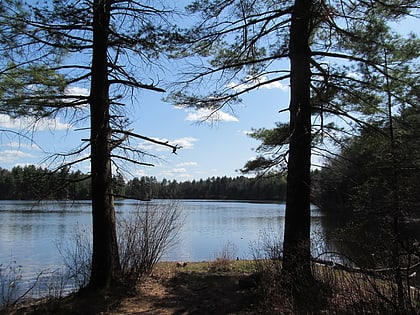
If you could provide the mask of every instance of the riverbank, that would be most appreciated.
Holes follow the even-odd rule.
[[[234,261],[221,263],[217,262],[202,262],[186,263],[185,267],[173,262],[163,262],[158,264],[150,277],[140,282],[136,290],[132,292],[117,290],[97,296],[74,294],[59,300],[42,300],[34,301],[25,306],[17,307],[11,310],[0,312],[1,315],[33,315],[37,314],[82,315],[100,314],[105,315],[152,314],[160,315],[175,314],[255,314],[258,302],[255,282],[253,282],[253,265],[251,261]]]
[[[333,314],[394,314],[398,307],[393,301],[393,283],[366,275],[336,269],[329,266],[314,264],[315,287],[308,288],[303,297],[302,309],[294,309],[288,292],[284,286],[284,282],[277,276],[281,262],[268,260],[259,262],[247,260],[232,261],[220,259],[210,262],[197,262],[182,264],[174,262],[159,262],[150,277],[140,281],[136,289],[130,292],[126,290],[118,289],[101,294],[91,295],[84,293],[77,293],[61,299],[40,300],[6,311],[0,311],[0,315],[91,315],[95,314],[108,315],[128,315],[141,314],[158,315],[181,314],[235,314],[239,315],[260,314],[298,314],[302,313]],[[417,288],[411,292],[411,310],[414,315],[420,311],[420,293]],[[261,274],[261,263],[264,263],[264,270]]]

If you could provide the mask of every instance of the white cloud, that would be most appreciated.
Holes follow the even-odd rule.
[[[133,174],[134,177],[138,177],[138,178],[140,177],[147,176],[146,171],[141,169],[136,169]]]
[[[196,162],[182,162],[184,163],[180,163],[176,165],[177,167],[192,166],[196,166],[199,164]]]
[[[0,127],[14,129],[20,128],[22,124],[22,119],[14,119],[9,116],[4,114],[0,114]]]
[[[74,97],[81,96],[89,96],[90,93],[88,89],[79,87],[66,87],[65,92],[66,95],[71,96],[76,96]]]
[[[184,149],[191,149],[194,145],[195,142],[199,140],[198,139],[191,137],[182,137],[184,138],[180,138],[169,142],[172,144],[181,146]]]
[[[72,128],[71,124],[62,123],[59,118],[44,118],[37,120],[34,118],[29,117],[25,117],[13,118],[9,116],[4,114],[0,114],[0,127],[11,129],[30,129],[35,131],[52,130],[67,130]]]
[[[269,82],[271,83],[264,83],[268,81],[268,78],[264,76],[265,77],[253,77],[249,76],[245,78],[245,82],[241,83],[237,83],[231,82],[233,83],[228,84],[228,87],[233,89],[236,91],[240,92],[259,84],[263,84],[257,88],[259,89],[279,89],[283,91],[287,91],[289,88],[288,86],[279,81]]]
[[[185,180],[190,180],[194,177],[191,175],[191,171],[187,168],[189,167],[193,167],[198,165],[198,163],[194,162],[184,162],[176,164],[174,168],[168,168],[164,167],[164,171],[163,169],[159,174],[160,177],[168,179]]]
[[[178,180],[188,180],[192,178],[192,175],[189,174],[185,168],[172,168],[174,169],[164,171],[160,173],[160,176],[164,177],[162,178],[172,179],[174,178]]]
[[[185,119],[185,120],[190,121],[194,121],[225,122],[239,122],[238,118],[228,113],[224,112],[220,110],[215,111],[210,109],[205,108],[201,108],[201,109],[190,111]]]
[[[153,151],[165,151],[170,150],[170,149],[164,146],[156,144],[152,142],[145,141],[145,142],[140,143],[137,148],[146,152]],[[165,142],[168,140],[157,138],[151,138],[157,141]]]
[[[69,124],[61,122],[59,118],[47,118],[37,119],[30,117],[23,117],[13,118],[8,115],[0,114],[0,127],[12,129],[30,129],[35,131],[52,130],[67,130],[73,127]],[[76,97],[85,96],[83,97],[89,96],[89,90],[85,88],[79,87],[67,87],[65,90],[65,94],[70,97],[72,96]]]
[[[3,150],[5,151],[1,151],[0,158],[0,163],[11,163],[21,158],[33,158],[34,156],[28,153],[23,152],[18,150]]]
[[[178,179],[186,181],[189,180],[193,179],[193,176],[189,174],[181,174],[177,175],[177,177]]]
[[[264,85],[263,88],[270,89],[280,89],[284,91],[286,91],[290,88],[288,86],[278,81],[276,81]]]
[[[11,142],[3,145],[3,146],[12,148],[13,149],[26,149],[38,151],[41,151],[41,148],[37,145],[33,143],[29,144],[27,144],[19,142]]]
[[[80,100],[80,98],[87,97],[90,95],[90,91],[88,89],[80,87],[76,87],[72,86],[74,87],[66,87],[65,91],[65,95],[70,98],[65,100],[65,102],[76,102]],[[80,109],[87,108],[89,104],[85,103],[81,103],[83,104],[76,105],[75,107]]]
[[[186,168],[173,168],[171,171],[171,172],[176,173],[185,173],[187,171]]]
[[[151,138],[153,139],[160,142],[167,143],[171,145],[177,145],[182,147],[182,149],[189,149],[193,148],[194,144],[198,139],[191,137],[185,137],[177,139],[171,140],[159,138]],[[147,152],[150,151],[165,152],[172,151],[171,149],[163,145],[156,144],[151,142],[144,142],[139,145],[139,149],[143,150]]]

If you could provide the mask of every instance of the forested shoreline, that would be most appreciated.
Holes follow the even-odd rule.
[[[144,200],[155,199],[195,199],[250,200],[284,201],[286,194],[286,181],[284,176],[268,175],[254,178],[242,176],[234,177],[213,177],[204,179],[180,182],[173,180],[164,179],[160,181],[153,177],[144,176],[126,181],[122,176],[113,177],[114,189],[115,198],[128,198]],[[67,170],[56,172],[31,165],[14,167],[10,170],[0,168],[0,200],[37,200],[41,199],[70,200],[91,200],[90,176],[79,171],[74,172]]]
[[[231,1],[201,0],[168,3],[164,1],[62,0],[27,1],[3,0],[0,4],[0,111],[1,119],[0,134],[7,142],[1,160],[10,170],[0,169],[0,199],[29,200],[91,200],[91,247],[78,248],[80,239],[74,239],[68,274],[59,280],[60,294],[54,295],[54,305],[61,298],[68,280],[78,279],[81,269],[87,276],[79,283],[77,299],[87,297],[90,303],[113,293],[136,292],[156,263],[156,245],[163,250],[176,236],[178,218],[175,205],[162,211],[157,203],[142,203],[145,209],[129,220],[117,220],[114,199],[207,199],[284,201],[284,225],[275,232],[282,234],[282,243],[274,236],[259,243],[257,262],[262,262],[252,287],[261,299],[261,313],[368,313],[418,314],[420,290],[412,290],[412,274],[420,275],[420,188],[418,180],[420,174],[419,41],[419,0],[349,1]],[[218,177],[184,182],[149,177],[131,178],[137,170],[154,165],[161,157],[160,148],[175,154],[181,149],[192,149],[194,142],[201,141],[194,152],[223,158],[248,157],[237,148],[244,143],[235,136],[244,132],[262,143],[254,150],[256,154],[240,171],[257,177]],[[317,240],[311,228],[311,203],[315,203],[335,225],[324,237],[335,246],[325,249],[328,254],[337,251],[339,258],[361,268],[366,285],[356,279],[338,278],[334,267],[330,274],[316,271],[313,264],[313,245]],[[201,133],[185,129],[180,119],[197,122],[240,122],[236,128],[207,138]],[[154,96],[149,98],[149,91],[187,116],[164,114]],[[202,155],[186,155],[172,165],[195,162],[211,171]],[[0,289],[15,290],[21,277],[0,280]],[[172,313],[187,310],[182,292]],[[55,171],[25,164],[32,161],[55,167]],[[90,166],[89,173],[78,171],[86,162]],[[243,116],[235,110],[253,108]],[[5,300],[5,290],[0,290],[0,302]],[[111,309],[104,309],[95,313],[107,313]],[[337,310],[329,307],[338,301]],[[240,313],[230,308],[227,313]]]

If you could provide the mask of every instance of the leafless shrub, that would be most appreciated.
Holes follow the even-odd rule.
[[[332,293],[328,302],[328,307],[324,310],[330,313],[339,314],[343,313],[350,314],[393,314],[393,312],[382,300],[380,296],[385,293],[385,286],[379,291],[373,290],[372,284],[379,284],[378,279],[360,273],[356,273],[319,264],[314,267],[314,276],[325,285],[331,288]]]
[[[269,230],[261,234],[258,241],[251,245],[251,251],[253,255],[255,267],[259,276],[259,288],[261,295],[261,305],[263,313],[278,314],[293,314],[307,311],[325,314],[420,314],[420,290],[411,286],[408,277],[413,277],[415,269],[418,265],[418,260],[408,253],[400,252],[400,261],[405,263],[405,267],[400,267],[399,272],[408,279],[403,283],[404,293],[404,304],[401,303],[399,288],[395,280],[395,268],[383,266],[378,269],[371,269],[357,268],[349,257],[344,257],[339,253],[326,249],[324,253],[321,246],[315,242],[325,243],[321,239],[313,241],[312,246],[318,250],[317,255],[312,264],[312,270],[315,281],[315,293],[322,298],[312,298],[313,292],[307,292],[308,296],[297,304],[288,288],[293,279],[286,279],[281,269],[281,236]]]
[[[1,297],[0,305],[0,309],[6,309],[14,305],[19,298],[19,294],[22,276],[21,266],[16,263],[16,260],[6,265],[0,264],[0,299]]]
[[[165,252],[175,241],[183,221],[181,215],[180,208],[177,202],[165,202],[159,203],[149,202],[145,204],[139,204],[134,212],[125,215],[121,215],[118,219],[118,237],[120,253],[120,259],[122,274],[122,278],[125,283],[134,283],[143,276],[150,274],[153,268]]]
[[[182,223],[181,213],[177,202],[169,203],[148,203],[137,207],[134,212],[120,217],[118,223],[120,259],[122,270],[122,280],[129,284],[135,283],[140,277],[150,273],[165,251],[175,240]],[[58,250],[64,261],[64,268],[53,271],[43,271],[39,273],[33,283],[22,288],[22,267],[15,262],[6,265],[0,264],[0,309],[8,309],[28,298],[46,297],[58,301],[65,295],[73,291],[86,287],[89,281],[91,269],[92,246],[91,237],[92,233],[90,227],[82,227],[78,226],[70,239],[57,245]]]
[[[258,287],[261,298],[261,307],[263,313],[276,314],[293,314],[293,305],[289,295],[285,291],[282,281],[281,274],[282,263],[281,259],[282,255],[282,243],[280,235],[271,228],[261,232],[257,241],[251,244],[250,247],[256,272],[259,277]]]
[[[22,266],[17,264],[16,261],[13,261],[7,265],[0,264],[0,310],[11,311],[16,306],[27,302],[34,298],[45,296],[47,292],[41,290],[47,283],[55,285],[57,284],[56,279],[52,282],[47,282],[47,272],[43,271],[39,272],[34,279],[29,280],[27,279],[23,279],[22,272]],[[57,293],[59,291],[55,291],[55,298],[58,298]],[[48,294],[52,293],[51,289]]]
[[[164,252],[175,240],[182,223],[180,210],[178,204],[174,202],[159,203],[149,202],[145,204],[139,204],[134,211],[126,214],[121,214],[117,220],[117,225],[119,253],[121,268],[121,280],[129,285],[135,283],[141,276],[149,274]],[[75,231],[72,237],[67,243],[58,245],[58,249],[64,260],[65,270],[63,276],[69,283],[66,288],[71,287],[77,290],[87,286],[90,277],[91,267],[92,248],[91,235],[92,235],[91,228],[78,226]]]
[[[73,282],[70,282],[65,268],[61,268],[52,271],[43,273],[34,289],[33,294],[35,298],[43,297],[48,299],[51,301],[55,301],[57,302],[63,297],[74,290]]]
[[[261,312],[269,314],[308,314],[317,313],[327,304],[326,301],[330,293],[329,287],[318,281],[313,279],[295,281],[292,276],[282,272],[282,236],[271,229],[268,229],[260,234],[257,242],[251,244],[251,250],[255,267],[259,280],[258,287],[261,298]]]
[[[64,243],[59,243],[57,246],[59,252],[64,262],[64,270],[63,275],[64,279],[60,279],[60,283],[64,281],[68,282],[67,286],[78,290],[87,286],[90,278],[92,251],[91,235],[92,235],[91,227],[85,226],[77,226],[71,238]]]
[[[410,286],[408,282],[404,286],[404,299],[402,304],[399,298],[400,293],[398,292],[399,288],[395,280],[395,270],[391,268],[368,269],[354,267],[354,264],[349,266],[338,263],[329,263],[325,262],[315,263],[313,269],[314,276],[318,281],[331,288],[332,293],[328,303],[328,307],[327,311],[331,313],[372,314],[418,314],[420,311],[419,289]],[[400,272],[408,272],[410,268],[400,269]],[[340,260],[346,261],[350,261],[349,257],[345,257]],[[340,256],[336,252],[335,257]]]
[[[215,258],[211,263],[210,261],[209,267],[211,271],[227,271],[231,269],[231,262],[236,259],[237,249],[236,245],[231,242],[226,242],[223,246],[222,250],[219,252],[215,254]]]
[[[282,246],[282,237],[272,229],[268,229],[260,233],[258,240],[250,245],[251,251],[257,272],[261,274],[267,274],[275,273],[280,274],[281,270]]]

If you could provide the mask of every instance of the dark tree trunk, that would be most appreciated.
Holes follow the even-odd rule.
[[[120,268],[116,233],[115,214],[112,191],[111,154],[111,148],[110,143],[111,135],[109,105],[109,93],[107,51],[110,15],[110,0],[94,0],[93,31],[92,72],[90,99],[91,125],[91,165],[92,187],[92,208],[93,242],[92,269],[89,287],[93,289],[100,289],[107,288],[118,280]]]
[[[310,31],[310,14],[312,1],[306,0],[296,0],[292,15],[289,46],[290,50],[291,74],[290,132],[289,156],[288,169],[285,225],[283,251],[283,272],[289,275],[296,281],[302,280],[306,281],[312,278],[310,263],[310,172],[311,146],[311,117],[310,94],[310,82],[311,78],[310,63],[311,53],[309,45]]]

